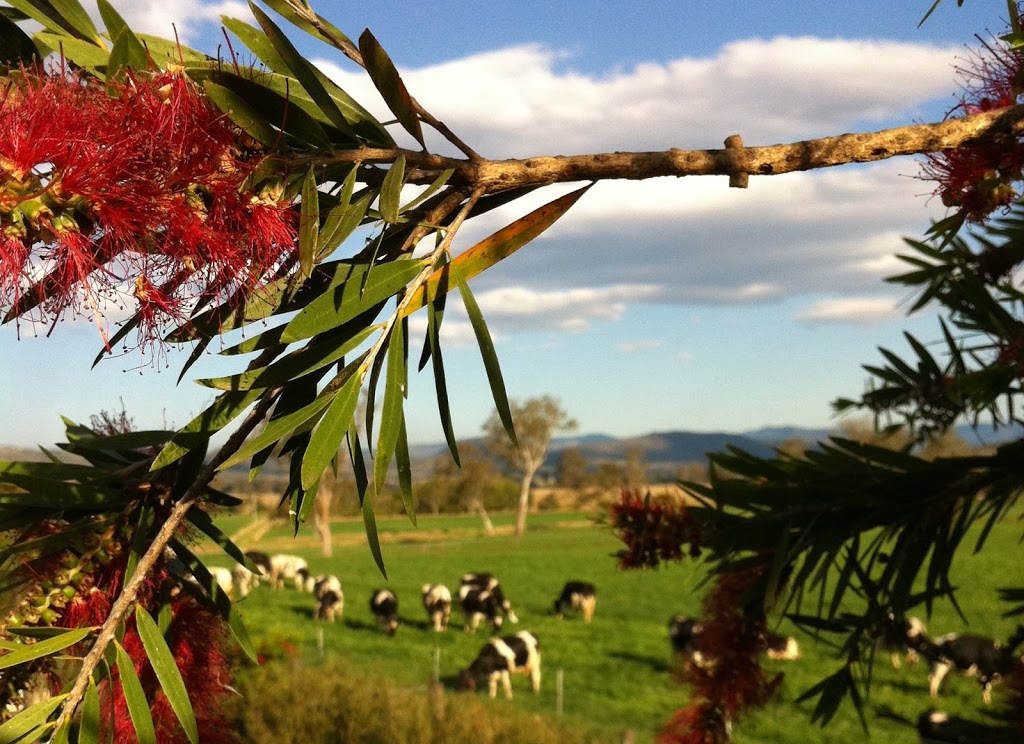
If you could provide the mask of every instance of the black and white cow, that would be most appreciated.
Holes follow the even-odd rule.
[[[490,591],[469,585],[464,583],[459,590],[459,600],[464,619],[464,628],[466,632],[474,633],[482,620],[490,624],[493,632],[497,632],[502,627],[504,619],[499,598]]]
[[[262,551],[253,550],[245,551],[245,555],[250,561],[256,565],[262,575],[270,577],[271,569],[270,556],[266,553]]]
[[[904,658],[908,664],[916,664],[920,654],[927,645],[928,641],[926,626],[921,620],[913,616],[903,617],[897,617],[894,613],[889,612],[883,624],[880,640],[882,647],[890,653],[890,660],[893,668],[900,668]]]
[[[272,589],[283,589],[286,581],[292,581],[297,591],[312,591],[313,585],[313,579],[309,573],[308,562],[299,556],[283,554],[276,554],[269,557],[270,568],[269,579]]]
[[[327,619],[333,622],[336,618],[342,615],[344,607],[344,596],[340,581],[336,576],[330,575],[316,577],[314,583],[313,594],[318,603],[314,613],[314,619]]]
[[[515,624],[519,622],[509,601],[505,596],[498,580],[490,573],[467,573],[462,577],[460,585],[460,599],[462,595],[462,587],[468,586],[486,591],[495,597],[504,616],[509,622]]]
[[[501,682],[507,699],[512,699],[511,681],[510,677],[511,673],[521,673],[530,675],[533,692],[538,693],[540,689],[541,675],[541,660],[538,638],[528,631],[522,631],[514,635],[491,639],[481,648],[477,656],[470,666],[461,673],[462,686],[475,691],[477,680],[487,677],[490,697],[495,699],[499,680]]]
[[[422,601],[428,616],[433,625],[435,632],[441,632],[447,629],[451,612],[452,596],[449,589],[444,584],[424,584],[422,588]]]
[[[592,583],[573,580],[565,584],[560,595],[554,602],[554,613],[561,618],[566,608],[582,611],[584,622],[590,624],[596,607],[596,597],[595,588]]]
[[[762,639],[763,646],[766,653],[769,658],[775,660],[785,660],[789,661],[798,659],[800,654],[798,642],[793,636],[785,636],[771,632],[766,632]]]
[[[703,657],[697,646],[697,641],[704,629],[704,624],[693,618],[680,615],[675,615],[669,622],[669,638],[672,649],[675,654],[682,654],[688,656],[693,662],[699,666],[703,663]]]
[[[1011,671],[1015,662],[1014,651],[1024,640],[1024,625],[1019,625],[1006,644],[986,637],[972,634],[948,634],[923,644],[922,653],[932,663],[929,677],[931,698],[936,698],[942,681],[950,671],[956,671],[966,676],[976,677],[981,685],[984,703],[989,704],[991,700],[991,687]]]
[[[396,595],[388,589],[380,589],[373,592],[370,601],[370,609],[378,623],[388,635],[394,635],[398,626],[398,601]]]

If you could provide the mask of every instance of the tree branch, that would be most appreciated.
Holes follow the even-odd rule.
[[[312,159],[319,163],[354,162],[371,163],[392,163],[400,154],[406,157],[408,183],[429,184],[445,169],[454,169],[450,184],[483,188],[487,194],[508,189],[568,182],[624,179],[643,180],[655,177],[720,175],[733,177],[742,175],[767,176],[889,159],[893,157],[935,152],[973,144],[1024,135],[1024,108],[1022,104],[945,121],[912,125],[865,133],[851,133],[787,144],[702,150],[671,149],[659,152],[621,152],[568,156],[542,156],[523,159],[491,160],[469,160],[401,149],[362,149],[336,152],[326,159]],[[376,180],[375,169],[363,169],[367,182]]]

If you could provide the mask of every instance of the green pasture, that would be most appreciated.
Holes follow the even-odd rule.
[[[483,536],[477,517],[420,518],[418,528],[403,518],[379,520],[388,577],[381,576],[364,541],[360,545],[361,521],[333,523],[336,545],[333,558],[323,558],[312,535],[304,528],[294,540],[286,527],[274,527],[255,543],[242,542],[241,547],[300,554],[308,559],[313,573],[334,573],[341,579],[345,594],[344,617],[335,624],[315,622],[312,617],[315,602],[310,595],[259,587],[239,606],[256,643],[272,647],[285,639],[296,645],[303,661],[311,667],[338,655],[369,677],[385,677],[400,685],[424,689],[438,667],[444,683],[468,665],[488,636],[483,629],[473,636],[463,632],[457,609],[449,632],[436,635],[429,627],[419,598],[422,584],[442,581],[455,591],[463,572],[486,571],[497,574],[521,621],[508,632],[527,628],[541,641],[544,674],[541,695],[532,695],[526,678],[513,678],[514,700],[498,699],[487,704],[556,717],[556,679],[560,670],[563,683],[562,722],[592,731],[595,741],[618,742],[624,729],[633,729],[638,741],[648,741],[688,694],[671,676],[667,621],[674,613],[699,614],[704,570],[700,564],[685,562],[645,571],[619,571],[613,556],[619,545],[607,527],[593,524],[586,515],[532,514],[529,531],[520,540],[508,535]],[[779,631],[799,636],[802,658],[795,662],[765,662],[769,669],[786,672],[780,693],[770,706],[742,720],[735,731],[735,742],[851,742],[868,740],[852,705],[845,705],[826,728],[810,724],[811,704],[794,702],[802,692],[838,668],[834,649],[798,633],[785,621]],[[972,631],[1005,638],[1016,623],[995,604],[993,587],[1020,585],[1016,570],[1021,526],[1016,522],[997,525],[983,554],[962,551],[953,576]],[[893,670],[884,654],[879,654],[867,705],[871,741],[917,743],[917,737],[907,723],[930,706],[925,665]],[[594,622],[588,627],[577,617],[554,618],[550,606],[567,579],[585,579],[597,585],[598,603]],[[950,675],[935,706],[964,717],[985,720],[986,712],[976,681]],[[395,637],[387,637],[375,627],[368,605],[371,593],[382,586],[392,589],[399,598],[400,629]],[[942,603],[926,621],[932,635],[967,630],[953,608]],[[232,516],[218,521],[229,533],[245,527],[244,518]],[[227,557],[211,552],[206,555],[210,564],[228,565]],[[511,514],[494,517],[499,530],[511,522]],[[993,709],[1002,703],[997,687]]]

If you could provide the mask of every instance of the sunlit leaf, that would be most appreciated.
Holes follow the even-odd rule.
[[[117,667],[123,693],[128,711],[134,727],[139,744],[156,744],[156,734],[148,702],[131,658],[120,643],[115,640]]]
[[[182,677],[172,653],[152,616],[142,606],[137,604],[135,609],[136,627],[150,663],[167,698],[191,744],[198,744],[199,734],[192,706]]]
[[[387,371],[376,451],[374,455],[374,469],[375,491],[379,493],[383,490],[402,426],[403,422],[403,406],[406,393],[406,380],[407,376],[405,352],[405,340],[403,323],[395,323],[388,343],[387,364]]]
[[[406,512],[413,525],[417,525],[416,509],[412,487],[412,474],[407,431],[403,412],[395,453],[396,468],[398,476],[399,489]]]
[[[264,393],[261,389],[247,391],[227,392],[217,396],[213,403],[175,434],[172,439],[161,451],[154,461],[152,469],[157,470],[179,459],[192,449],[205,445],[213,434],[221,430],[242,413]]]
[[[348,377],[315,429],[302,461],[301,476],[302,487],[307,490],[319,481],[322,474],[337,454],[348,429],[352,423],[359,397],[359,392],[362,380],[357,373],[359,362],[352,362],[343,373]]]
[[[366,70],[388,107],[395,115],[401,125],[425,148],[422,130],[413,101],[393,62],[368,29],[361,34],[359,41],[359,47]]]
[[[30,738],[29,734],[43,728],[49,718],[67,698],[68,694],[63,694],[39,702],[27,708],[0,725],[0,743],[5,744],[19,742],[29,743],[38,740],[34,734]]]
[[[491,336],[478,305],[467,284],[462,278],[458,267],[452,266],[453,277],[458,286],[464,305],[476,338],[498,415],[512,443],[518,444],[504,382]]]
[[[450,284],[446,274],[456,268],[464,281],[468,281],[496,264],[541,234],[559,219],[589,189],[589,185],[554,200],[494,233],[457,256],[448,264],[436,271],[403,309],[403,315],[411,315],[429,302],[434,300],[442,287],[447,288]]]
[[[108,50],[90,42],[59,34],[44,32],[37,32],[34,36],[48,46],[62,51],[65,57],[76,64],[88,69],[95,69],[106,65],[110,59]]]
[[[404,155],[399,155],[386,173],[381,186],[378,208],[382,218],[386,223],[398,223],[401,192],[404,183],[406,162]]]
[[[100,727],[100,702],[99,697],[94,679],[90,675],[85,695],[83,699],[80,720],[78,744],[95,744],[99,741]]]
[[[0,656],[0,669],[5,669],[37,659],[42,658],[63,650],[81,641],[95,631],[94,627],[72,629],[47,639],[24,645],[23,647]]]
[[[41,24],[55,35],[75,41],[81,40],[96,46],[102,46],[103,42],[96,28],[88,14],[76,0],[48,0],[44,2],[37,0],[7,0],[8,4]]]
[[[373,509],[373,500],[372,493],[368,492],[363,501],[361,509],[363,517],[365,531],[367,538],[370,551],[379,570],[384,578],[387,578],[386,569],[381,549],[376,521]]]

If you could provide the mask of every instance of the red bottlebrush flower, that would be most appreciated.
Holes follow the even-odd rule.
[[[767,678],[760,664],[760,655],[764,649],[765,627],[764,616],[759,613],[751,614],[744,605],[744,598],[751,586],[767,569],[762,565],[742,571],[719,575],[713,588],[703,601],[703,630],[695,642],[703,660],[700,666],[689,659],[683,671],[685,678],[694,688],[691,703],[676,712],[658,738],[665,744],[723,744],[729,741],[732,723],[745,711],[763,705],[774,695],[782,681],[782,674]]]
[[[700,553],[700,534],[697,522],[684,503],[653,499],[649,496],[641,497],[639,493],[623,489],[620,502],[613,504],[611,508],[612,524],[619,538],[626,544],[626,548],[617,552],[620,568],[655,567],[664,561],[682,559],[684,546],[688,544],[690,557],[697,557]]]
[[[994,211],[1011,203],[1019,194],[1013,184],[1024,179],[1024,144],[1000,142],[966,146],[927,155],[922,168],[924,178],[939,183],[936,191],[944,205],[958,209],[969,222],[982,222]],[[1000,40],[989,42],[982,41],[982,48],[958,67],[963,83],[964,93],[960,104],[947,114],[947,119],[961,113],[970,114],[993,110],[1016,104],[1021,92],[1018,82],[1024,62],[1024,51],[1011,48]]]
[[[100,81],[68,70],[32,68],[8,78],[0,96],[0,312],[13,308],[15,315],[46,322],[69,312],[85,314],[100,322],[107,305],[135,304],[139,311],[140,345],[159,340],[168,324],[179,325],[195,303],[204,301],[215,305],[254,292],[293,260],[298,216],[291,201],[282,201],[282,188],[265,184],[252,191],[246,181],[265,155],[207,99],[202,89],[178,72],[133,73],[113,81]],[[44,277],[30,286],[27,277]]]

